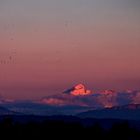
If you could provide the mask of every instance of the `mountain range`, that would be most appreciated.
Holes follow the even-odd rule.
[[[9,100],[2,98],[0,101],[0,115],[14,114],[35,115],[43,116],[62,115],[74,115],[80,117],[101,118],[105,118],[134,119],[140,119],[140,92],[138,91],[133,91],[129,90],[122,92],[117,92],[113,90],[106,90],[98,92],[91,92],[93,91],[87,89],[83,84],[79,84],[75,86],[66,90],[62,93],[55,95],[51,95],[43,98],[37,101],[19,101]]]
[[[110,108],[103,109],[99,110],[92,110],[84,112],[78,114],[77,116],[83,118],[92,118],[107,119],[107,118],[112,119],[116,119],[131,120],[140,120],[140,104],[128,104],[130,105],[121,106]]]

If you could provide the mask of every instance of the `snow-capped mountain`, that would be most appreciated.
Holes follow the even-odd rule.
[[[75,86],[67,90],[66,89],[64,93],[61,93],[56,95],[44,97],[40,102],[43,104],[45,104],[53,106],[60,106],[71,105],[86,106],[96,108],[96,109],[101,108],[110,108],[114,106],[120,106],[128,104],[136,104],[140,103],[140,92],[138,91],[133,91],[127,90],[122,92],[118,92],[114,90],[108,90],[98,91],[97,93],[90,91],[92,90],[87,90],[87,89],[83,84],[79,84]]]
[[[92,95],[91,90],[87,90],[85,86],[83,84],[79,84],[77,85],[72,88],[65,91],[63,92],[66,93],[67,93],[71,95],[78,96],[82,96],[91,95],[91,93]]]
[[[69,89],[62,93],[60,93],[56,95],[52,95],[44,97],[41,100],[37,101],[19,101],[7,100],[3,98],[0,100],[0,104],[4,107],[11,111],[29,115],[62,115],[60,114],[67,115],[74,115],[78,113],[91,110],[112,109],[119,110],[119,106],[123,110],[126,104],[130,106],[130,108],[139,109],[139,106],[136,107],[136,104],[140,104],[140,93],[139,91],[135,91],[127,90],[122,92],[118,92],[113,90],[106,90],[95,92],[90,91],[92,90],[87,90],[86,86],[83,85],[83,84],[79,84]]]

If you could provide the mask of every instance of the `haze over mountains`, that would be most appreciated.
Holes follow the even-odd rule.
[[[130,114],[135,111],[136,109],[138,114],[140,114],[140,106],[139,108],[140,100],[140,92],[138,91],[133,91],[129,90],[122,92],[117,92],[113,90],[106,90],[98,92],[97,93],[87,89],[83,84],[79,84],[75,86],[67,90],[66,90],[62,93],[55,95],[44,97],[41,100],[37,101],[15,101],[7,99],[1,98],[0,101],[0,106],[5,108],[5,115],[6,113],[7,115],[7,110],[18,114],[35,115],[76,115],[84,112],[86,113],[82,116],[86,116],[93,117],[91,116],[97,117],[101,116],[108,117],[117,110],[119,115],[120,111],[122,115],[123,112],[127,114],[131,111],[126,112],[126,110],[131,110],[133,109]],[[102,114],[103,111],[108,112],[108,116],[105,112],[106,115]],[[100,111],[99,115],[95,113],[95,111]],[[0,112],[0,116],[4,114]],[[127,117],[126,114],[125,117]]]
[[[140,102],[140,91],[136,91],[128,90],[120,92],[119,92],[112,90],[107,90],[96,92],[89,90],[82,84],[79,84],[75,86],[65,91],[64,90],[64,94],[59,94],[51,96],[45,97],[41,100],[41,103],[51,105],[63,106],[66,105],[72,105],[85,106],[92,107],[96,109],[101,108],[110,108],[114,106],[120,106],[128,104],[139,104]]]

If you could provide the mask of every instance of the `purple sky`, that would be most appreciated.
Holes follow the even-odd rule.
[[[137,0],[90,0],[24,0],[1,0],[0,3],[0,93],[4,96],[9,98],[24,99],[34,99],[51,94],[61,93],[64,90],[78,83],[85,83],[89,89],[96,90],[101,89],[107,89],[109,88],[118,90],[131,89],[140,89],[140,39],[140,2]]]

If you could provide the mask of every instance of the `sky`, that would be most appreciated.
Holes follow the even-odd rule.
[[[139,64],[140,56],[140,0],[84,0],[15,0],[0,0],[0,95],[10,98],[17,99],[35,99],[52,94],[59,94],[68,88],[78,83],[84,83],[89,89],[93,90],[113,89],[117,90],[134,89],[140,89],[140,62]]]

